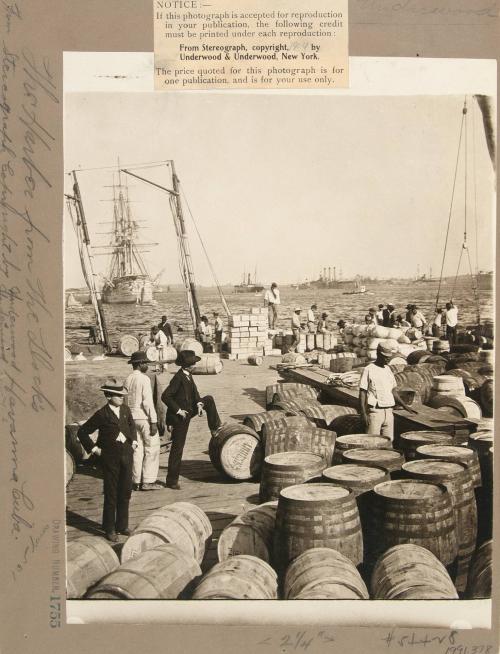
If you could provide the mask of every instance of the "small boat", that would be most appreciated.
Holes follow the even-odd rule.
[[[69,293],[66,298],[66,302],[65,305],[66,311],[80,311],[84,309],[84,306],[74,297],[73,293]]]
[[[366,289],[365,285],[361,285],[357,279],[354,283],[354,286],[352,290],[348,291],[345,291],[341,294],[345,295],[364,294],[366,293]]]
[[[242,284],[234,285],[234,293],[252,293],[259,294],[264,290],[264,286],[257,283],[256,280],[256,274],[252,284],[250,272],[247,277],[244,272]]]

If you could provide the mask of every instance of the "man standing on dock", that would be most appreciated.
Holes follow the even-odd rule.
[[[300,319],[301,307],[295,307],[291,320],[291,327],[293,336],[293,340],[290,346],[289,352],[294,352],[299,344],[300,340],[301,327],[302,327]]]
[[[385,345],[379,344],[377,348],[376,362],[370,364],[365,367],[361,376],[359,387],[360,412],[366,427],[366,433],[388,437],[392,441],[394,437],[394,425],[393,408],[396,402],[412,413],[418,413],[402,400],[396,388],[396,381],[392,371],[388,364],[395,352]]]
[[[158,328],[164,333],[167,339],[167,344],[173,345],[174,341],[173,334],[171,326],[167,320],[167,316],[163,315],[161,318],[161,322],[158,324]]]
[[[77,435],[86,452],[96,454],[99,458],[103,472],[104,500],[102,525],[107,539],[112,542],[118,542],[117,533],[129,536],[130,532],[128,528],[129,508],[132,486],[133,451],[137,446],[136,427],[129,407],[123,403],[127,390],[114,379],[110,377],[101,388],[108,403],[100,409],[79,428]],[[89,436],[98,429],[98,437],[96,443]]]
[[[446,337],[451,346],[455,343],[456,339],[456,334],[458,319],[458,308],[453,304],[453,300],[450,300],[450,302],[446,303],[445,319],[446,321]]]
[[[157,425],[157,416],[154,404],[150,378],[145,374],[148,369],[148,360],[144,352],[138,351],[132,354],[128,363],[132,365],[133,371],[125,381],[124,386],[128,392],[128,405],[133,417],[137,432],[137,441],[138,445],[134,453],[133,464],[133,487],[135,491],[141,490],[145,491],[162,489],[156,484],[159,469],[160,441]]]
[[[313,303],[307,313],[307,324],[309,333],[316,333],[316,329],[317,327],[316,323],[316,319],[314,311],[317,310],[317,305]]]
[[[172,443],[168,463],[168,469],[166,481],[166,487],[177,490],[181,489],[178,482],[180,471],[183,451],[191,419],[196,415],[201,417],[206,411],[208,426],[213,436],[221,424],[213,396],[200,397],[199,393],[191,373],[192,368],[200,359],[192,350],[183,350],[179,354],[175,364],[181,367],[172,378],[169,385],[164,392],[161,399],[167,407],[166,424],[172,427],[171,437]]]
[[[273,330],[276,328],[276,324],[278,315],[278,310],[277,308],[280,303],[280,292],[277,283],[273,282],[271,285],[270,289],[267,290],[264,297],[264,302],[268,309],[268,316],[269,328]]]

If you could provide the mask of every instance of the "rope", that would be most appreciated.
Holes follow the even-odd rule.
[[[465,101],[462,116],[456,162],[453,183],[452,190],[452,194],[449,212],[444,249],[441,267],[440,276],[436,300],[436,309],[438,308],[441,288],[448,241],[451,222],[455,191],[459,162],[461,147],[466,111],[466,103]]]
[[[181,193],[191,218],[205,255],[220,296],[222,304],[227,316],[231,316],[231,313],[213,266],[200,233],[186,197],[182,188]]]

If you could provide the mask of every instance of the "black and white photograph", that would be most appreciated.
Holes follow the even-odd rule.
[[[149,92],[119,82],[113,88],[77,86],[77,65],[64,94],[64,264],[65,342],[66,591],[69,615],[73,601],[188,600],[193,617],[209,600],[273,600],[266,607],[330,606],[362,616],[376,599],[414,608],[405,624],[418,624],[418,605],[395,600],[454,600],[452,614],[460,615],[459,605],[491,599],[495,284],[496,70],[486,61],[474,61],[468,69],[460,60],[401,63],[396,75],[388,59],[366,67],[352,59],[352,89],[320,92]],[[154,603],[160,614],[173,603]]]

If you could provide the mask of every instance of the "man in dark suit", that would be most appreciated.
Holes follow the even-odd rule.
[[[165,420],[166,424],[172,427],[171,438],[172,443],[169,456],[166,486],[177,490],[180,489],[178,481],[180,470],[183,450],[191,418],[196,415],[201,416],[206,412],[208,425],[212,435],[219,428],[221,423],[213,396],[208,395],[201,398],[190,371],[200,359],[192,350],[183,350],[179,354],[175,364],[181,367],[172,378],[169,385],[162,395],[162,401],[168,406]]]
[[[133,452],[137,446],[136,426],[129,407],[123,403],[127,390],[111,377],[101,388],[107,400],[107,404],[100,409],[79,428],[77,435],[85,450],[98,456],[102,465],[104,488],[103,527],[107,539],[113,542],[118,540],[117,532],[127,536],[131,534],[128,528],[128,516],[132,485]],[[89,435],[98,430],[97,443],[93,441]]]

